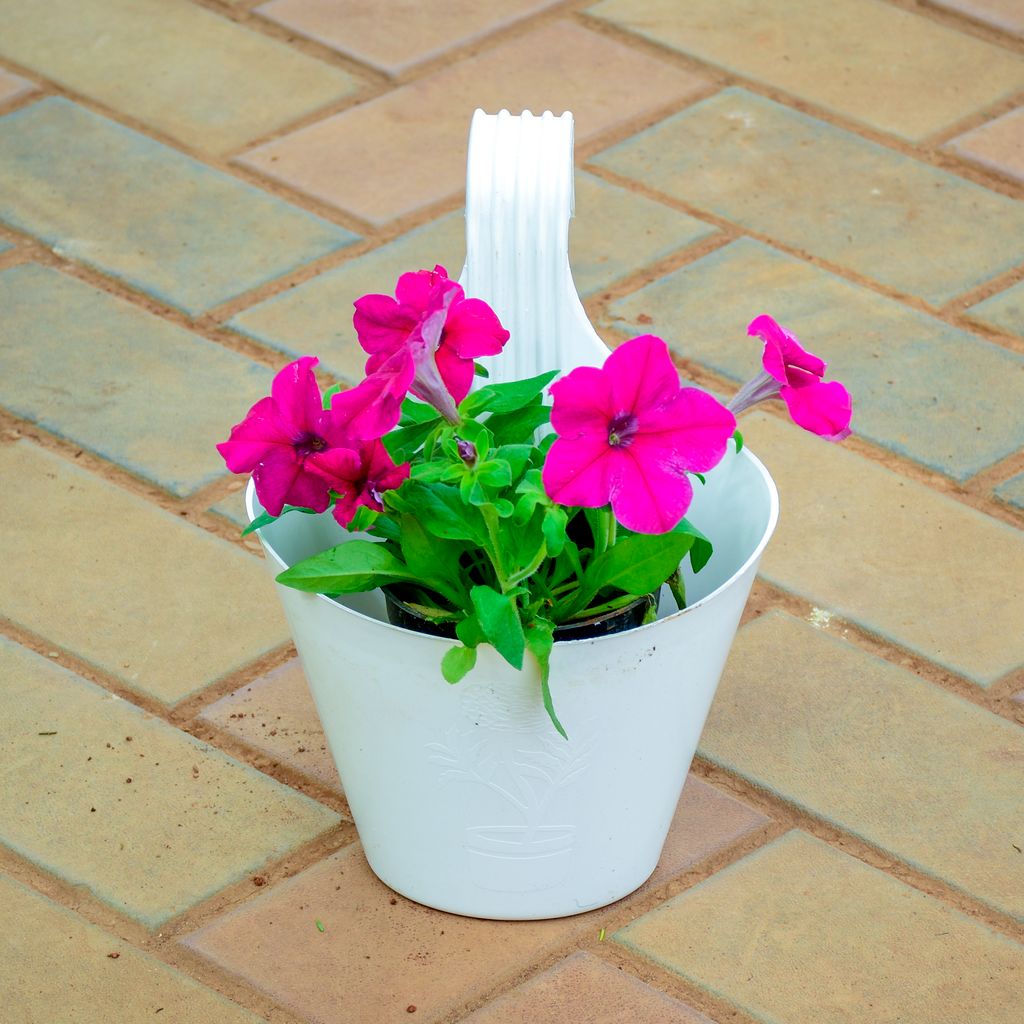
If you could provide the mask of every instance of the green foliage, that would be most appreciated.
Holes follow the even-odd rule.
[[[566,736],[555,710],[549,683],[550,660],[558,626],[621,607],[668,584],[681,605],[685,600],[679,566],[686,556],[695,572],[711,557],[711,542],[684,519],[669,533],[643,536],[617,527],[610,509],[577,509],[554,505],[543,487],[542,468],[553,434],[538,440],[535,433],[548,423],[550,412],[542,394],[555,375],[549,372],[527,381],[485,385],[469,395],[458,408],[463,420],[456,427],[441,419],[432,407],[411,399],[404,401],[399,425],[382,440],[394,459],[411,463],[411,477],[400,487],[383,494],[384,512],[361,509],[349,528],[373,539],[354,539],[290,567],[277,578],[281,583],[310,592],[341,594],[397,584],[415,607],[431,620],[453,623],[459,643],[447,650],[440,669],[448,683],[456,683],[475,667],[479,645],[488,644],[518,670],[529,656],[539,668],[543,703],[556,730]],[[261,517],[251,528],[266,525],[273,517]]]

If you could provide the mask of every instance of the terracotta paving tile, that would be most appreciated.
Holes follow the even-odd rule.
[[[411,3],[406,0],[386,0],[374,3],[358,0],[273,0],[257,8],[257,12],[299,33],[392,75],[397,74],[420,62],[440,55],[454,47],[472,42],[554,5],[557,0],[450,0],[442,5]]]
[[[371,873],[357,843],[202,928],[187,939],[187,944],[225,969],[240,976],[292,1010],[319,1024],[378,1024],[408,1020],[407,1006],[416,1005],[417,1018],[432,1020],[506,980],[580,933],[599,930],[607,912],[598,910],[579,917],[539,922],[494,922],[450,915],[427,909],[393,893]],[[681,871],[764,822],[759,813],[692,777],[685,788],[676,822],[691,813],[685,836],[672,835],[652,884]]]
[[[616,939],[629,949],[729,1001],[759,1021],[792,1024],[859,1024],[866,1020],[886,1024],[909,1021],[931,1024],[959,1021],[1011,1024],[1019,1019],[1019,977],[1024,965],[1024,947],[915,889],[804,834],[792,832],[673,899],[617,933]]]
[[[1012,286],[967,309],[967,314],[973,318],[1009,333],[1024,337],[1024,281],[1020,281]]]
[[[950,141],[946,146],[956,153],[1024,182],[1024,107],[1019,107],[1014,110]]]
[[[76,916],[13,880],[0,876],[0,890],[5,912],[5,926],[0,933],[0,989],[4,994],[4,1015],[11,1024],[45,1024],[49,1022],[121,1022],[165,1019],[176,1024],[198,1024],[205,1021],[221,1024],[258,1024],[259,1018],[185,976]]]
[[[465,1018],[464,1024],[603,1024],[711,1024],[708,1018],[682,1003],[658,991],[587,953],[579,952]]]
[[[571,22],[549,23],[370,101],[249,151],[240,162],[310,195],[379,225],[454,194],[464,187],[466,147],[471,116],[478,106],[492,113],[506,107],[516,113],[528,108],[535,113],[574,111],[577,139],[582,141],[652,111],[686,99],[708,85],[702,78],[639,53]]]
[[[940,304],[1024,260],[1024,206],[1002,195],[742,89],[728,88],[599,155],[594,162],[678,199],[895,288]]]
[[[36,85],[22,77],[0,69],[0,103],[6,103],[22,97],[35,89]]]
[[[995,494],[1003,500],[1019,508],[1024,509],[1024,473],[1020,473],[999,485],[995,489]]]
[[[182,497],[226,474],[224,463],[213,447],[213,440],[227,438],[231,425],[243,416],[246,394],[269,392],[271,373],[264,367],[84,283],[39,265],[23,264],[0,273],[0,303],[6,312],[0,327],[0,405],[92,451]],[[56,366],[64,386],[53,380]]]
[[[38,237],[60,255],[90,265],[187,312],[198,313],[355,241],[355,235],[57,96],[0,118],[0,220]]]
[[[0,639],[0,686],[6,711],[0,750],[0,841],[70,883],[87,887],[99,898],[152,928],[329,828],[340,819],[333,812],[12,642]]]
[[[767,580],[966,677],[984,688],[1024,663],[1024,634],[1021,630],[1019,610],[1024,599],[1024,535],[1018,530],[839,447],[766,415],[757,413],[744,420],[743,432],[749,446],[762,460],[779,485],[781,512],[778,528],[761,563],[761,575]]]
[[[52,0],[44,5],[0,0],[0,55],[197,148],[214,153],[226,152],[355,92],[360,85],[353,76],[186,0]]]
[[[751,239],[740,239],[610,305],[608,320],[620,330],[663,336],[677,354],[705,365],[740,383],[760,371],[761,345],[746,337],[746,325],[757,315],[768,312],[829,363],[829,377],[843,381],[854,397],[854,429],[859,435],[962,481],[1024,446],[1024,419],[997,413],[1014,407],[1024,392],[1024,357]]]
[[[960,13],[987,23],[993,26],[1019,35],[1024,33],[1024,9],[1018,0],[932,0],[936,5]]]
[[[26,441],[0,446],[0,478],[18,481],[18,486],[0,488],[0,565],[0,613],[122,680],[127,686],[172,704],[282,644],[289,637],[269,576],[258,559],[134,495]]]
[[[884,131],[915,140],[931,135],[1024,86],[1024,62],[1008,51],[910,12],[876,0],[781,0],[760,6],[745,0],[689,0],[685,5],[668,0],[604,0],[588,12],[680,51],[773,86]]]
[[[340,790],[341,785],[327,746],[323,730],[299,660],[293,660],[223,698],[204,710],[201,717],[278,760],[314,778],[332,789]]]
[[[1024,761],[1024,731],[1003,719],[792,617],[774,612],[751,623],[740,632],[701,739],[700,752],[714,762],[934,876],[1010,916],[1024,920],[1024,892],[1018,846],[1024,845],[1024,823],[1019,812],[1020,768]],[[950,759],[952,748],[972,751],[968,759]],[[785,671],[769,669],[785,651]],[[770,718],[772,729],[761,727]]]

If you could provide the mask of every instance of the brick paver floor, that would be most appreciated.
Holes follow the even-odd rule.
[[[0,0],[0,901],[0,1020],[5,1024],[331,1024],[579,1022],[614,1024],[1020,1024],[1024,973],[1024,8],[1019,0],[375,0]],[[211,448],[295,353],[320,353],[324,382],[352,380],[362,363],[350,329],[350,301],[420,264],[462,265],[462,168],[474,106],[575,112],[578,169],[572,264],[590,316],[610,344],[647,331],[666,337],[684,373],[711,389],[730,389],[752,361],[744,325],[769,310],[824,356],[855,394],[856,434],[840,449],[806,437],[771,410],[747,421],[745,435],[780,483],[782,512],[656,874],[626,901],[573,919],[510,924],[451,917],[397,897],[370,873],[256,543],[239,538],[240,489]]]

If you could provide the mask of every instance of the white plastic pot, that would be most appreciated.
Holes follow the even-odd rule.
[[[387,885],[413,900],[446,911],[483,918],[534,919],[574,915],[616,901],[644,883],[657,862],[759,562],[778,518],[778,492],[763,466],[747,449],[728,455],[697,490],[688,518],[714,541],[714,556],[697,577],[683,569],[689,606],[680,613],[666,596],[656,622],[621,634],[556,644],[551,660],[551,691],[569,741],[558,736],[542,706],[539,675],[531,662],[519,673],[483,646],[476,667],[461,683],[448,685],[439,673],[442,656],[453,642],[389,625],[379,591],[336,600],[277,586],[370,867]],[[567,269],[567,229],[572,189],[572,117],[489,117],[477,111],[471,141],[467,209],[468,261],[462,278],[468,294],[488,299],[513,335],[507,351],[518,351],[514,371],[500,358],[493,375],[503,379],[602,361],[604,350],[584,315]],[[291,514],[258,531],[272,574],[351,537],[331,517]],[[251,481],[246,498],[250,520],[261,512]],[[523,283],[543,279],[545,267],[550,279],[535,292]],[[523,146],[526,158],[510,159]]]

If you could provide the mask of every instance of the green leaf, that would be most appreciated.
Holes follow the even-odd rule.
[[[694,542],[694,537],[685,533],[670,532],[656,535],[633,535],[622,538],[612,547],[591,562],[586,571],[583,583],[588,602],[591,596],[606,587],[613,587],[638,596],[650,593],[663,583],[678,567],[681,560]]]
[[[448,650],[442,659],[441,666],[442,675],[448,683],[453,684],[458,682],[466,676],[476,664],[477,652],[474,647],[456,646]]]
[[[403,559],[412,577],[425,581],[429,581],[439,567],[439,561],[435,546],[437,542],[431,539],[419,521],[411,515],[403,514],[399,521],[399,541]]]
[[[685,585],[681,573],[678,569],[667,580],[666,582],[676,602],[677,608],[681,610],[686,607]]]
[[[373,527],[377,519],[381,515],[378,511],[367,506],[360,506],[356,511],[352,519],[346,528],[352,533],[369,532]]]
[[[522,669],[525,642],[523,628],[515,601],[507,595],[501,594],[490,587],[481,585],[472,588],[470,596],[483,636],[507,662],[517,669]]]
[[[535,445],[530,444],[503,444],[492,452],[494,459],[506,462],[510,468],[511,480],[515,480],[522,476],[536,451]]]
[[[406,396],[401,405],[401,412],[400,425],[404,426],[414,424],[432,423],[437,421],[440,417],[436,409],[429,405]]]
[[[487,369],[481,364],[475,361],[474,366],[474,375],[485,379],[489,378],[490,375]]]
[[[445,539],[468,540],[482,545],[485,535],[479,515],[474,507],[464,503],[457,488],[444,484],[423,482],[413,479],[405,482],[397,491],[388,491],[385,496],[388,504],[401,512],[414,513],[428,533]]]
[[[335,594],[367,591],[395,581],[410,578],[410,571],[383,543],[356,539],[349,541],[297,563],[277,576],[278,582],[298,590],[317,593]]]
[[[706,485],[706,477],[700,473],[694,472],[691,474],[700,481],[702,485]]]
[[[559,506],[551,506],[545,509],[542,524],[542,530],[549,554],[553,557],[557,557],[564,548],[566,541],[566,531],[568,520],[565,510]]]
[[[482,631],[476,614],[470,614],[456,625],[456,636],[465,646],[474,648],[485,641],[485,637]]]
[[[498,384],[485,385],[469,395],[460,406],[459,410],[463,417],[472,418],[485,411],[495,414],[509,413],[518,410],[531,403],[557,375],[561,371],[555,370],[524,380]]]
[[[498,444],[506,444],[529,443],[533,438],[535,431],[549,422],[550,416],[550,407],[541,404],[539,400],[511,413],[501,414],[492,414],[485,422],[493,434]]]
[[[323,394],[323,406],[325,410],[330,409],[332,399],[334,395],[348,389],[348,384],[338,383],[328,388]]]
[[[737,454],[741,451],[744,445],[744,440],[743,436],[739,430],[736,430],[733,435],[736,446],[736,450]]]
[[[476,474],[481,484],[488,487],[499,488],[510,485],[513,477],[511,467],[507,460],[496,458],[479,464],[476,468]]]
[[[413,423],[407,426],[400,427],[383,436],[381,440],[390,457],[397,463],[408,461],[421,447],[436,425],[435,420],[422,423]]]
[[[549,683],[550,673],[550,656],[553,646],[553,624],[546,619],[538,618],[528,624],[525,636],[527,647],[537,660],[541,671],[541,682],[543,703],[551,721],[558,732],[568,741],[568,736],[555,711]]]
[[[672,532],[676,534],[692,537],[693,543],[689,550],[689,555],[692,568],[695,574],[700,571],[712,557],[713,551],[712,542],[690,522],[684,518],[677,525]]]
[[[318,514],[312,510],[296,506],[288,506],[284,506],[280,516],[275,517],[266,512],[261,513],[243,530],[241,535],[244,537],[261,528],[275,522],[289,512],[297,511],[310,515]]]

